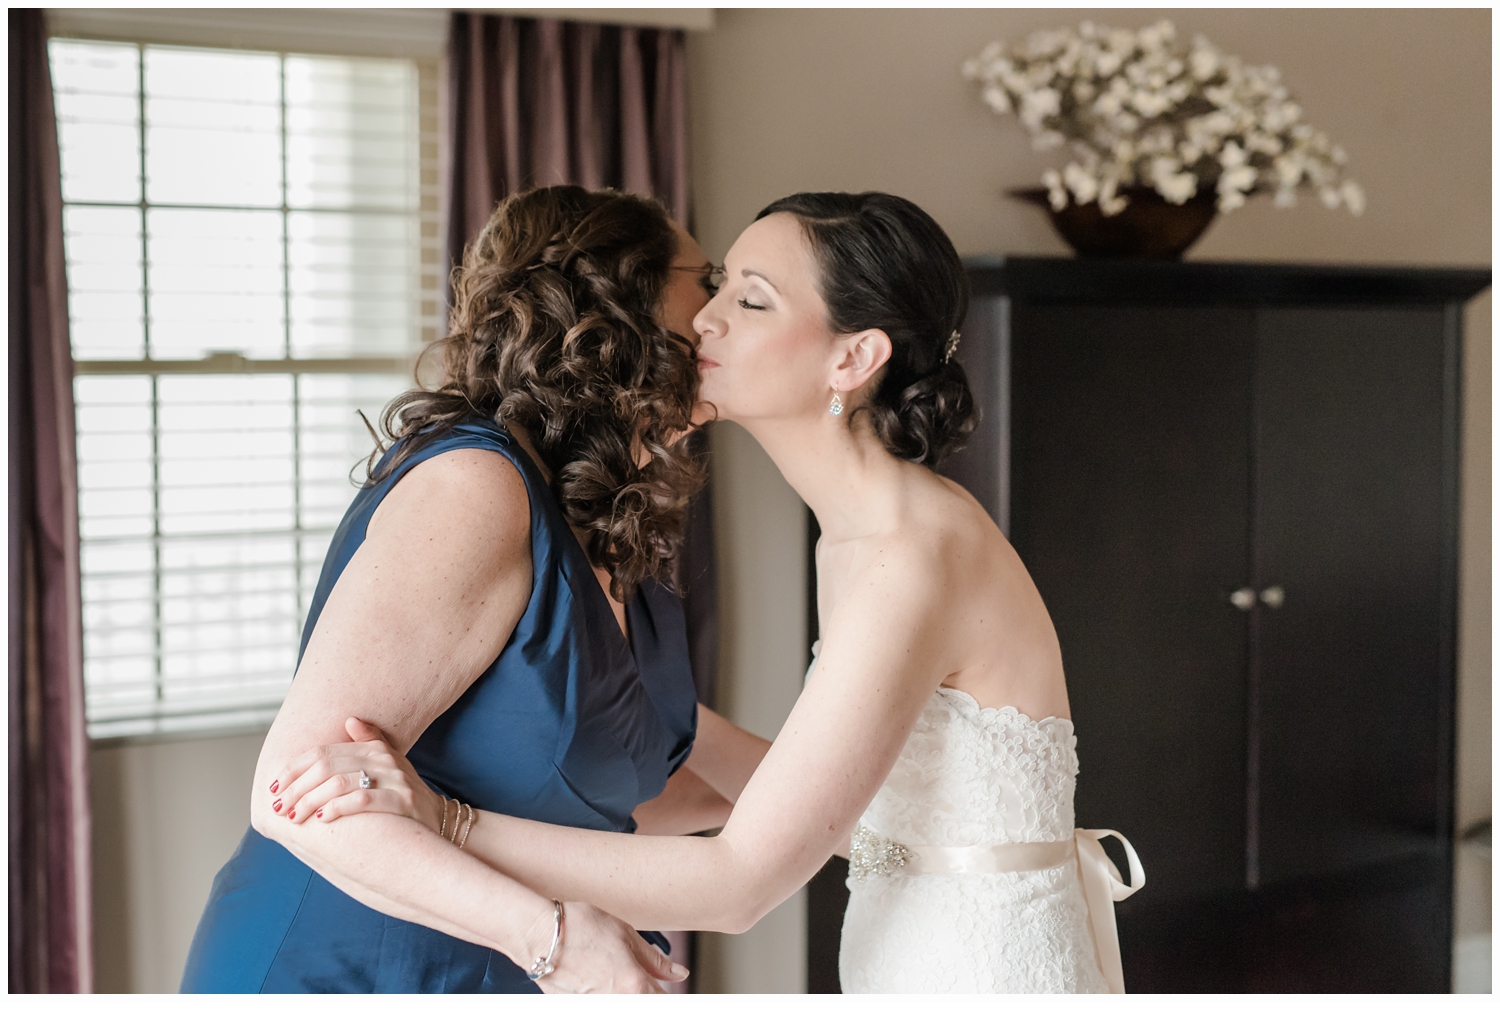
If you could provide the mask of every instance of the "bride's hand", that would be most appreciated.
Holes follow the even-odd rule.
[[[311,819],[327,823],[346,815],[369,812],[384,812],[411,818],[436,833],[441,831],[445,800],[426,785],[405,756],[392,746],[377,727],[351,716],[344,725],[351,742],[321,746],[304,753],[280,771],[272,783],[273,811],[299,825]],[[370,778],[370,788],[360,788],[361,772]]]

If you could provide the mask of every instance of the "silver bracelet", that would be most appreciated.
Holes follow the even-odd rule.
[[[546,956],[536,958],[527,974],[528,979],[535,982],[552,973],[556,967],[556,960],[563,938],[565,917],[564,908],[561,902],[554,898],[554,932],[550,948]]]

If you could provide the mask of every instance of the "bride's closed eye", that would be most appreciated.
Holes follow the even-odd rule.
[[[737,299],[737,304],[741,307],[747,310],[765,310],[768,306],[751,303],[743,296]]]

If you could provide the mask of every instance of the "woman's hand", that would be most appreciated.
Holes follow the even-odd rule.
[[[404,754],[395,749],[377,727],[351,716],[344,725],[351,742],[320,746],[304,753],[279,772],[271,785],[274,812],[298,825],[313,818],[327,824],[348,813],[383,812],[410,818],[441,835],[445,800],[424,783]],[[359,786],[361,771],[367,775],[372,785],[367,790]]]
[[[564,935],[555,959],[555,970],[537,983],[545,993],[664,993],[658,980],[676,982],[687,978],[688,970],[670,959],[623,921],[586,903],[565,901]],[[534,934],[533,950],[543,957],[550,947],[553,925],[549,916]]]

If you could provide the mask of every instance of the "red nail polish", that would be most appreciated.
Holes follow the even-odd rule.
[[[316,812],[316,815],[320,820],[323,816],[323,810],[319,808]]]
[[[295,819],[296,815],[296,809],[292,808],[288,814],[288,819]]]
[[[283,806],[283,802],[281,800],[277,800],[273,805],[273,811],[279,812]]]
[[[274,780],[270,785],[269,789],[273,794],[276,793],[279,787],[279,780]]]

